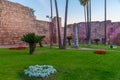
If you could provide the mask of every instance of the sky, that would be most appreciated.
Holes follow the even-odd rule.
[[[49,19],[45,17],[48,16],[46,15],[50,16],[50,0],[8,0],[10,1],[19,3],[23,5],[34,9],[35,11],[35,15],[37,19],[42,20],[49,21]],[[68,24],[72,24],[74,23],[83,22],[84,20],[84,10],[83,6],[80,5],[79,0],[69,0],[68,15]],[[107,0],[107,20],[112,20],[113,22],[118,21],[116,22],[120,21],[120,0]],[[104,19],[104,0],[90,0],[92,1],[91,3],[92,7],[91,11],[92,13],[91,18],[92,16],[92,21],[103,21]],[[58,2],[59,16],[62,17],[62,25],[64,22],[65,6],[65,1],[67,0],[57,0]],[[53,1],[53,16],[56,16],[54,4],[54,0]]]

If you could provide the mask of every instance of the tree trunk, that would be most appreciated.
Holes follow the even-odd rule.
[[[32,52],[34,52],[36,47],[36,43],[29,43],[29,53],[32,54],[34,53]]]
[[[58,32],[58,37],[59,43],[58,41],[59,47],[61,50],[62,48],[62,44],[61,39],[60,28],[59,19],[58,8],[57,4],[57,0],[55,0],[55,6],[57,19]]]
[[[86,6],[84,6],[84,13],[85,23],[86,35],[86,39],[87,37],[88,33],[87,35],[88,31],[86,20]]]
[[[42,42],[39,42],[39,46],[42,47],[43,47]]]
[[[69,38],[68,41],[69,47],[71,44],[71,40]]]
[[[91,45],[91,0],[89,0],[89,19],[90,17],[89,24],[89,31],[90,29],[89,34],[89,45]]]
[[[105,10],[104,18],[105,18],[104,26],[105,24],[105,35],[104,33],[105,36],[104,41],[105,39],[104,44],[106,44],[107,38],[106,33],[106,0],[105,0],[104,4],[105,2],[104,6]]]
[[[50,49],[52,47],[53,43],[53,25],[52,21],[53,15],[52,2],[52,0],[50,0],[50,5],[51,15],[50,19],[51,17],[50,29],[51,30],[50,37]]]
[[[64,30],[64,34],[63,45],[63,49],[66,49],[66,36],[67,32],[66,34],[67,30],[67,27],[66,29],[67,25],[67,20],[68,8],[68,1],[70,0],[66,0],[66,4],[65,11],[65,17]]]
[[[91,43],[91,39],[90,41],[91,35],[91,2],[90,0],[87,4],[87,26],[88,30],[87,37],[87,44],[90,45]]]

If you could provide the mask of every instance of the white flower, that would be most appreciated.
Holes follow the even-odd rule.
[[[55,74],[53,73],[57,72],[55,68],[54,70],[54,67],[50,65],[40,65],[42,66],[38,65],[34,65],[36,66],[29,66],[27,70],[26,68],[24,71],[25,75],[28,75],[30,77],[40,77],[44,78],[49,76],[51,74]]]

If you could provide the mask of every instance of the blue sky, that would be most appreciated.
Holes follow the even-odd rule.
[[[50,19],[46,18],[46,15],[50,15],[50,10],[49,5],[50,7],[49,0],[8,0],[11,1],[16,2],[21,4],[25,6],[27,6],[34,9],[35,10],[35,14],[37,18],[37,19],[42,20],[47,20],[47,21]],[[68,19],[68,24],[76,23],[78,22],[82,22],[84,21],[84,17],[83,6],[81,6],[78,0],[69,0],[69,4]],[[107,0],[107,19],[109,20],[116,21],[120,21],[120,0]],[[92,21],[103,21],[104,19],[104,0],[91,0],[92,2]],[[59,9],[59,13],[60,17],[62,17],[63,18],[62,21],[63,22],[64,16],[65,0],[57,0],[58,2]],[[54,17],[56,15],[55,12],[55,8],[53,8]],[[54,7],[54,3],[53,1],[53,5]]]

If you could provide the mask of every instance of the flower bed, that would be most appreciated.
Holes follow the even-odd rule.
[[[104,50],[95,50],[94,53],[97,54],[106,54],[106,51]]]
[[[26,46],[18,46],[16,47],[12,47],[8,49],[15,50],[23,50],[27,48]]]
[[[27,70],[26,68],[24,71],[25,75],[27,75],[29,77],[34,77],[39,78],[37,77],[41,78],[45,78],[51,75],[51,74],[55,74],[53,73],[58,72],[56,70],[53,66],[49,65],[36,65],[34,66],[29,66]]]

